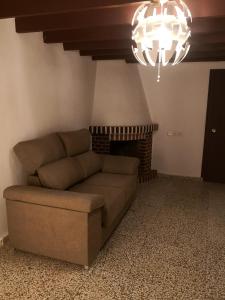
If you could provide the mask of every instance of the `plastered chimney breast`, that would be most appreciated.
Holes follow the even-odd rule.
[[[92,125],[112,126],[129,125],[142,125],[151,123],[151,119],[142,85],[137,67],[136,65],[127,64],[123,61],[100,61],[97,66],[96,79],[93,108],[92,121]]]

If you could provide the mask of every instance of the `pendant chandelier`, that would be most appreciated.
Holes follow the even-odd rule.
[[[154,67],[158,65],[158,83],[160,79],[160,70],[161,66],[166,66],[170,63],[174,65],[178,64],[185,58],[189,51],[190,45],[188,41],[191,35],[189,24],[192,20],[190,11],[185,3],[181,0],[152,0],[147,3],[145,3],[140,6],[135,13],[132,23],[133,27],[132,38],[136,45],[132,47],[134,55],[140,64],[146,66],[150,65]]]

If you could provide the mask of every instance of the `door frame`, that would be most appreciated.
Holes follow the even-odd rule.
[[[213,127],[212,128],[212,124],[210,124],[211,118],[210,114],[212,110],[212,108],[213,102],[211,101],[212,97],[212,93],[214,92],[212,87],[213,87],[216,78],[213,75],[217,72],[223,71],[225,74],[225,69],[212,69],[211,68],[209,77],[208,94],[207,102],[206,117],[205,125],[204,140],[203,152],[202,165],[201,176],[204,181],[213,182],[223,182],[218,180],[211,178],[207,172],[207,168],[208,148],[207,149],[209,138],[210,138],[209,131],[211,131]]]

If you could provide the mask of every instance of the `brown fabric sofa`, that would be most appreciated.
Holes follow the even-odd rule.
[[[91,264],[96,257],[100,249],[118,224],[129,207],[136,194],[137,176],[139,161],[135,158],[105,155],[101,156],[90,151],[91,138],[88,129],[73,132],[55,133],[39,139],[23,142],[15,146],[14,150],[28,174],[28,186],[15,186],[7,188],[4,192],[7,207],[9,234],[12,245],[17,249],[87,266]]]

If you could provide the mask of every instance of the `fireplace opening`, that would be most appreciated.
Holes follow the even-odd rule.
[[[110,154],[113,155],[127,156],[134,157],[139,157],[138,149],[138,145],[139,141],[111,141],[110,146]]]
[[[130,126],[91,126],[90,130],[92,137],[92,148],[94,152],[101,154],[106,154],[136,157],[140,159],[139,174],[138,174],[140,182],[148,182],[157,175],[157,171],[151,169],[152,149],[152,137],[154,131],[158,130],[158,124],[148,124],[150,125]]]

